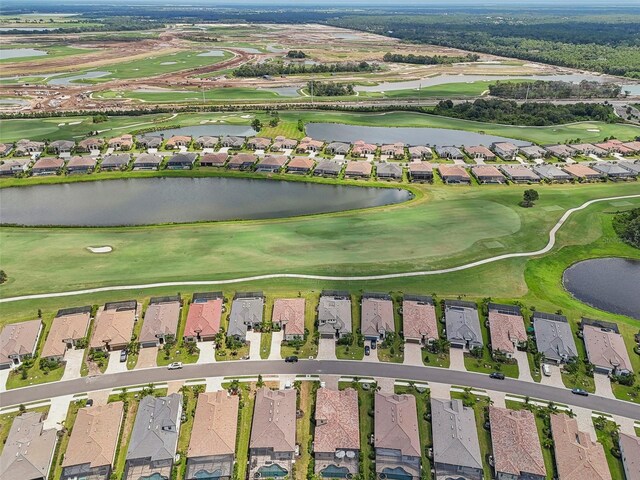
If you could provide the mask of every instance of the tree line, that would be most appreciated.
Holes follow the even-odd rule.
[[[472,53],[462,56],[446,56],[436,55],[432,56],[426,55],[404,54],[387,52],[382,59],[386,62],[402,63],[426,65],[449,64],[464,62],[475,62],[479,60],[479,55]]]
[[[311,74],[348,72],[369,72],[381,69],[377,63],[360,62],[348,62],[334,63],[314,64],[275,62],[247,64],[242,65],[235,69],[233,73],[236,77],[254,77],[284,75]]]
[[[310,81],[307,85],[308,91],[313,93],[314,96],[324,96],[328,97],[335,96],[347,96],[355,94],[353,84],[343,84],[332,82],[328,82]]]
[[[629,211],[620,213],[614,216],[613,223],[614,230],[623,241],[637,248],[640,248],[640,207]]]
[[[499,81],[489,86],[489,94],[496,97],[516,99],[556,99],[579,98],[614,98],[619,96],[621,92],[621,86],[613,83],[590,81],[585,80],[579,83],[575,83],[560,81],[544,81],[541,80],[532,82],[503,82]]]

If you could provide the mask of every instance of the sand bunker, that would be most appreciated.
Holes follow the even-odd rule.
[[[600,130],[598,129],[587,129],[588,132],[600,132]]]
[[[112,252],[113,248],[110,246],[103,246],[99,247],[87,247],[88,250],[93,253],[108,253]]]

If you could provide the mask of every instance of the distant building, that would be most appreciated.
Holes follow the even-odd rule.
[[[492,144],[492,148],[495,153],[504,160],[515,160],[517,153],[518,155],[519,148],[515,144],[508,142],[497,142]]]

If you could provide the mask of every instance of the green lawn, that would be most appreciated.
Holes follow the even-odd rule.
[[[261,334],[260,341],[260,355],[261,359],[266,360],[269,356],[271,347],[272,339],[272,332],[266,332]]]
[[[337,359],[358,360],[362,359],[364,356],[364,346],[360,346],[358,341],[361,327],[361,311],[359,297],[351,294],[352,324],[353,337],[351,345],[342,345],[336,344],[335,351]],[[375,351],[370,352],[375,355]]]
[[[363,390],[361,384],[349,383],[342,383],[339,388],[343,389],[349,387],[357,389],[358,395],[359,414],[360,430],[360,465],[359,465],[361,476],[363,480],[373,480],[375,477],[375,451],[373,447],[369,442],[369,439],[374,432],[374,418],[369,413],[374,411],[374,389]]]
[[[40,46],[38,45],[27,46],[17,45],[13,45],[8,48],[33,48],[47,52],[47,54],[45,55],[9,58],[0,58],[0,65],[1,64],[8,64],[25,62],[30,61],[46,61],[63,57],[90,53],[96,51],[95,49],[81,48],[63,45]],[[2,56],[2,51],[6,48],[0,48],[0,57]]]
[[[312,421],[315,413],[315,407],[316,391],[319,385],[318,382],[302,381],[296,382],[298,410],[302,410],[302,416],[296,419],[296,441],[300,446],[300,455],[296,460],[294,465],[292,478],[296,480],[304,480],[309,478],[308,472],[310,464],[313,469],[313,455],[312,446],[314,431],[313,432],[314,424]]]
[[[165,366],[175,362],[181,362],[186,364],[190,363],[194,363],[198,360],[199,354],[199,350],[192,354],[191,355],[183,343],[184,329],[185,329],[189,306],[188,298],[182,297],[183,305],[179,321],[175,345],[169,349],[168,359],[163,347],[158,348],[157,363],[158,366]]]
[[[139,100],[143,102],[156,103],[189,103],[194,102],[198,103],[207,102],[214,102],[268,100],[277,100],[290,97],[283,97],[276,92],[264,89],[239,87],[229,87],[204,90],[164,91],[160,90],[156,92],[144,91],[127,91],[123,92],[115,91],[106,91],[95,94],[94,97],[100,99],[113,99],[126,98]]]
[[[248,450],[252,423],[255,393],[255,388],[245,383],[241,383],[241,398],[239,406],[238,423],[236,447],[236,463],[237,467],[234,471],[234,480],[244,480],[247,474]]]
[[[609,468],[613,479],[624,479],[625,477],[623,465],[621,460],[613,455],[612,450],[613,448],[617,448],[617,441],[614,441],[614,437],[617,438],[618,427],[615,423],[609,420],[596,418],[593,423],[596,427],[596,433],[597,439],[603,446]]]

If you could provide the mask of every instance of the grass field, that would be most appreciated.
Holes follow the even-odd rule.
[[[146,91],[142,92],[138,91],[128,91],[122,92],[110,91],[100,92],[94,95],[94,98],[104,99],[125,98],[136,99],[144,102],[159,103],[225,101],[262,100],[276,100],[284,97],[275,92],[264,89],[235,87],[229,88],[220,88],[201,91],[196,90],[190,91],[160,91],[154,92]]]
[[[90,53],[95,51],[95,49],[81,48],[62,45],[42,46],[42,47],[35,45],[33,46],[17,45],[0,48],[0,64],[17,63],[38,60],[48,60],[63,57]],[[2,52],[4,50],[12,49],[13,48],[33,48],[39,50],[46,51],[46,55],[22,57],[4,58]]]

